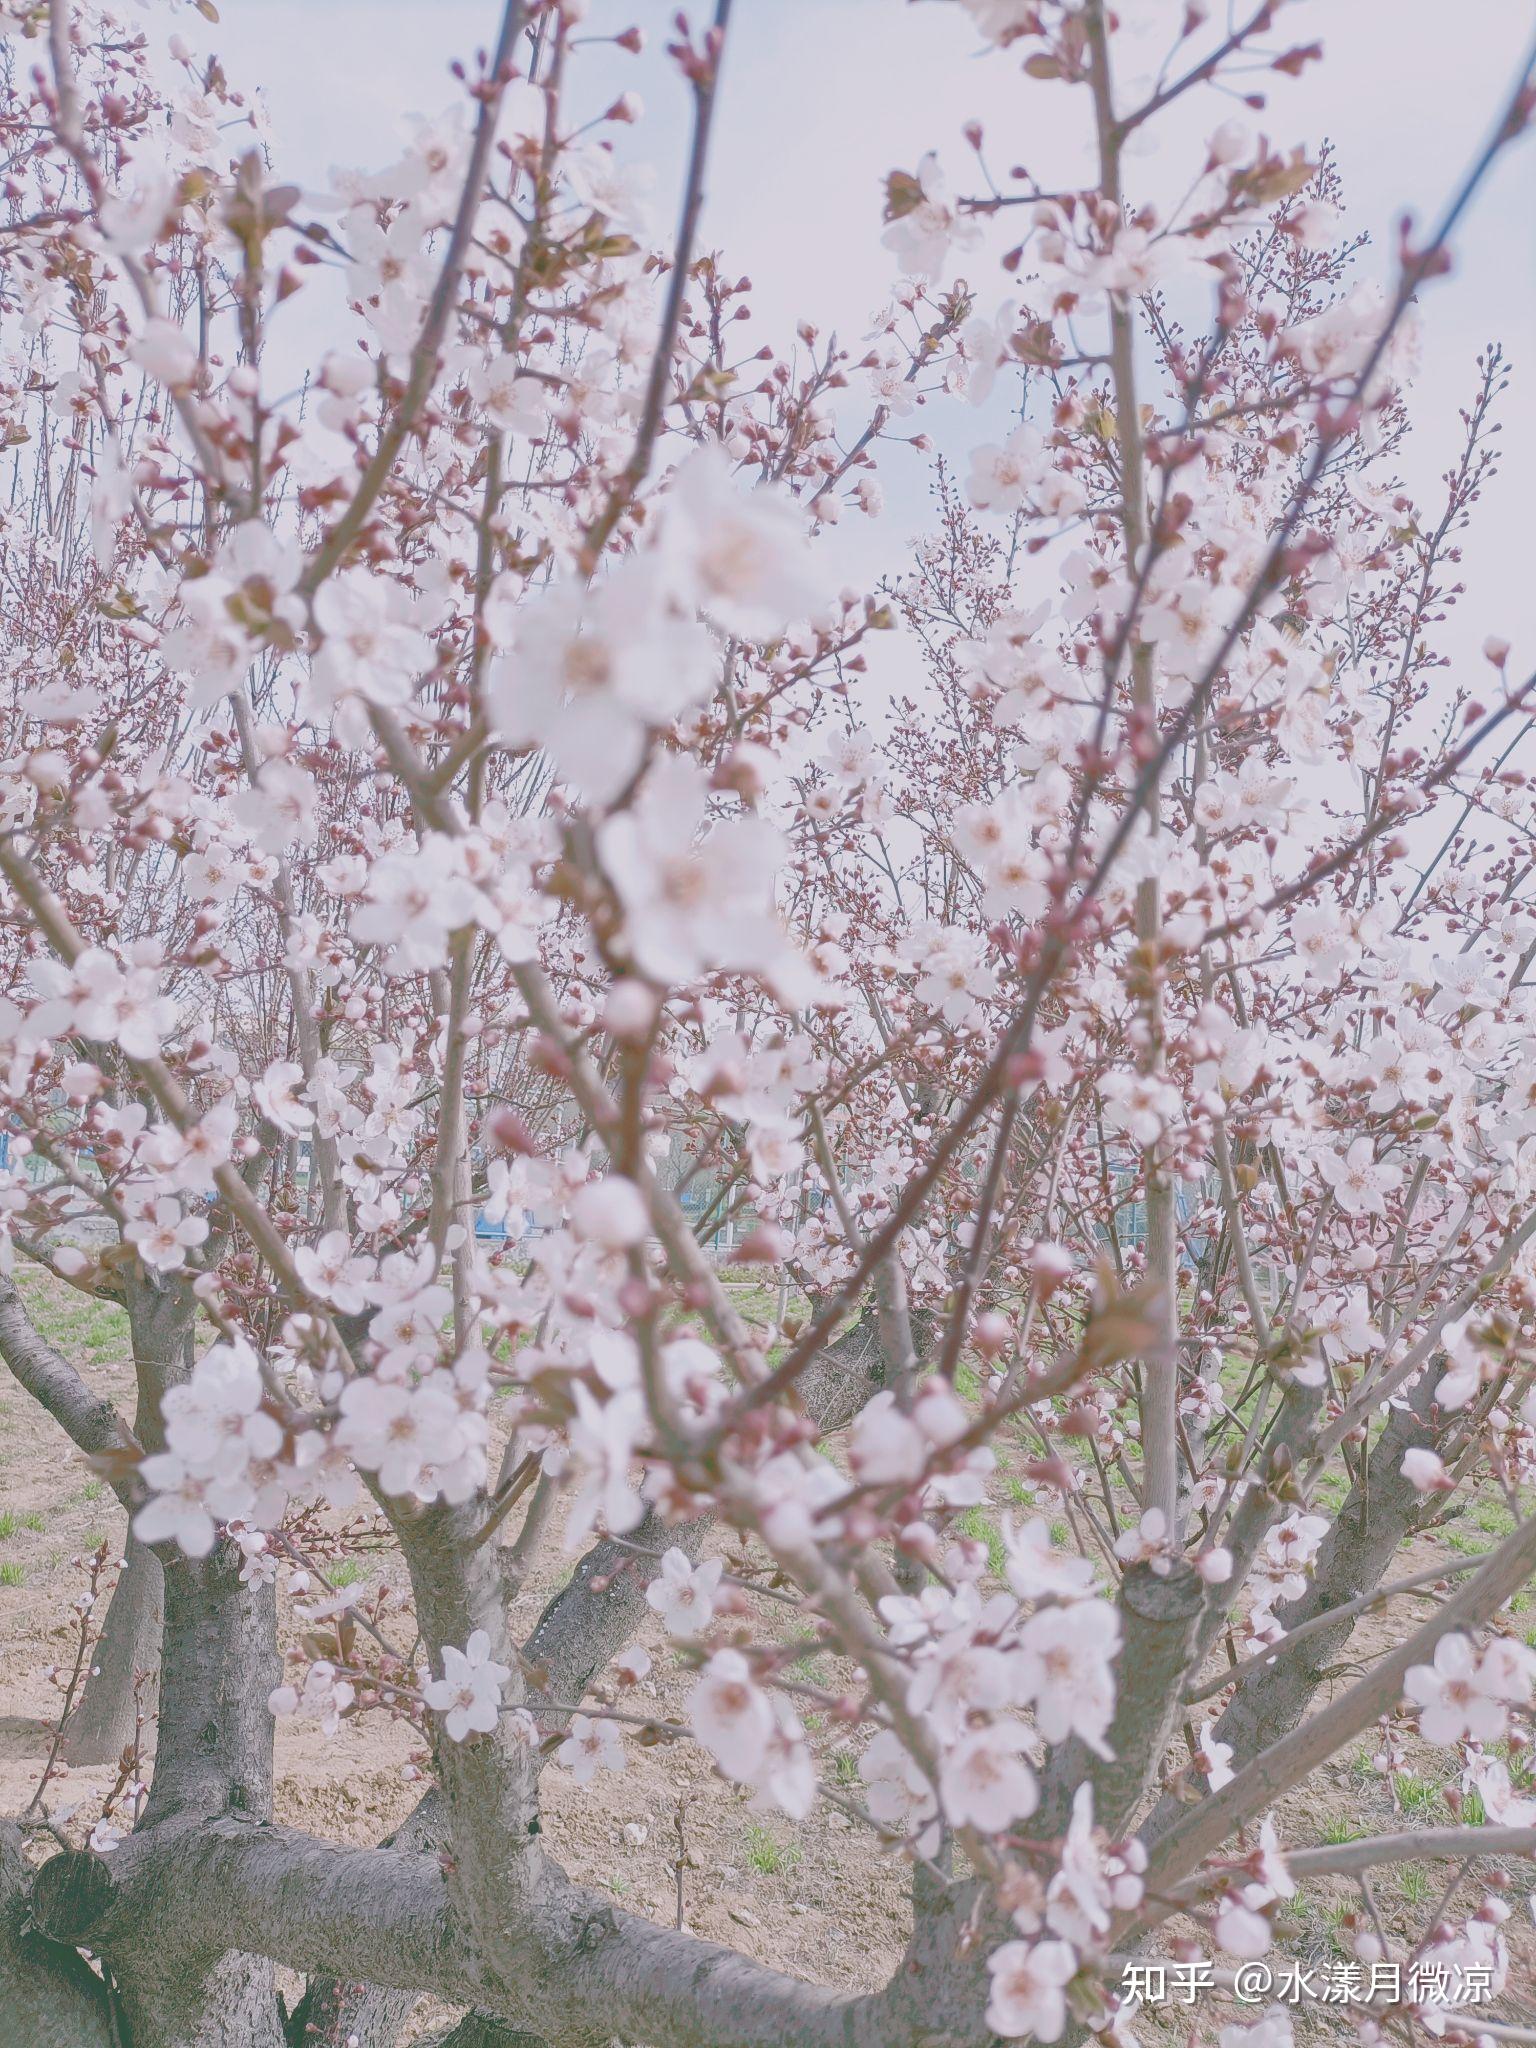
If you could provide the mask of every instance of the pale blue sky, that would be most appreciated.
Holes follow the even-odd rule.
[[[957,6],[889,0],[737,0],[703,235],[754,281],[761,334],[784,340],[801,314],[856,341],[893,282],[894,262],[878,241],[883,174],[932,146],[963,173],[962,122],[981,117],[997,164],[1025,161],[1037,175],[1072,174],[1080,96],[1022,78],[1016,57],[979,53],[976,34]],[[1280,13],[1276,45],[1323,40],[1327,59],[1296,82],[1269,80],[1270,109],[1244,117],[1278,142],[1335,140],[1352,221],[1371,230],[1385,256],[1403,208],[1430,217],[1478,145],[1532,23],[1524,0],[1467,0],[1453,15],[1428,0],[1302,0]],[[1451,643],[1470,659],[1487,631],[1505,632],[1528,655],[1536,638],[1529,480],[1536,468],[1536,151],[1528,137],[1491,180],[1458,242],[1459,280],[1428,295],[1408,481],[1424,497],[1456,447],[1456,408],[1470,392],[1475,351],[1491,336],[1504,340],[1518,373],[1507,407],[1506,461],[1467,552],[1468,601]],[[447,62],[487,42],[499,15],[499,0],[222,0],[222,24],[198,34],[239,79],[266,85],[279,172],[321,186],[331,164],[378,165],[395,153],[405,112],[434,113],[456,96]],[[607,49],[583,55],[594,108],[627,85],[642,93],[648,116],[624,141],[656,165],[657,228],[669,230],[686,129],[687,93],[661,54],[675,0],[593,0],[588,31],[644,27],[651,45],[640,59]],[[891,567],[895,541],[922,520],[920,465],[894,451],[881,466],[892,507],[879,532],[843,527],[850,573]],[[1215,122],[1243,109],[1203,93],[1172,121],[1159,158],[1131,167],[1132,177],[1173,178]],[[1164,0],[1130,0],[1121,12],[1141,22],[1169,20]],[[974,268],[983,303],[1003,296],[1004,278]]]

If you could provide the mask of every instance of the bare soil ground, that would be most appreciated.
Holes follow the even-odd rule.
[[[906,1873],[861,1826],[822,1802],[804,1824],[752,1813],[744,1795],[720,1779],[698,1748],[682,1743],[644,1750],[631,1743],[629,1768],[580,1789],[556,1766],[545,1772],[546,1827],[552,1847],[576,1877],[605,1888],[627,1909],[670,1924],[676,1912],[677,1815],[683,1803],[685,1925],[768,1964],[852,1989],[875,1988],[898,1961],[907,1929]],[[0,1813],[19,1814],[37,1787],[60,1697],[45,1672],[73,1655],[68,1605],[86,1582],[78,1560],[104,1537],[121,1544],[125,1518],[48,1417],[11,1381],[0,1378]],[[343,1842],[372,1843],[402,1821],[421,1794],[422,1737],[409,1725],[372,1714],[347,1721],[328,1739],[310,1721],[277,1723],[277,1818]],[[1390,1782],[1372,1766],[1373,1743],[1338,1758],[1275,1812],[1282,1842],[1301,1847],[1452,1819],[1445,1799],[1447,1755],[1409,1740],[1410,1772]],[[132,1406],[125,1320],[30,1271],[19,1276],[40,1322],[99,1392]],[[1282,1923],[1276,1954],[1315,1965],[1343,1955],[1340,1920],[1361,1902],[1353,1883],[1309,1881]],[[1532,1866],[1509,1865],[1511,1984],[1495,2009],[1504,2025],[1536,2026],[1536,1935],[1531,1914]],[[1452,1872],[1433,1866],[1378,1871],[1373,1890],[1385,1926],[1412,1946]],[[84,1842],[116,1773],[109,1768],[72,1771],[49,1786],[46,1805],[71,1840]],[[689,1680],[674,1668],[659,1627],[639,1632],[655,1663],[634,1704],[662,1719],[678,1714]],[[1210,2039],[1218,2025],[1260,2014],[1211,2000],[1194,2013],[1174,2007],[1145,2015],[1139,2029],[1148,2040],[1187,2038],[1192,2018]],[[1420,1620],[1422,1609],[1402,1603],[1359,1624],[1347,1656],[1366,1660]],[[527,1628],[571,1567],[557,1537],[513,1618]],[[354,1583],[404,1585],[403,1568],[392,1554],[368,1545],[347,1561]],[[830,1776],[849,1775],[854,1753],[845,1734],[810,1717],[811,1734]],[[1295,2015],[1299,2040],[1354,2039],[1354,2030],[1327,2008],[1300,2006]],[[1501,1530],[1496,1508],[1433,1544],[1463,1552],[1487,1546]],[[1398,1562],[1400,1572],[1436,1562],[1436,1549],[1422,1544]],[[418,2039],[444,2012],[424,2002],[407,2039]],[[1464,1912],[1481,1894],[1475,1869],[1455,1895]],[[295,1620],[285,1600],[281,1626],[292,1641]],[[980,1514],[974,1533],[993,1533]]]

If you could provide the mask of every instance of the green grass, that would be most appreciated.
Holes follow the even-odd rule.
[[[25,1568],[17,1562],[8,1561],[0,1564],[0,1585],[16,1588],[24,1585],[26,1580]]]
[[[1441,1803],[1440,1789],[1438,1785],[1410,1774],[1402,1774],[1396,1779],[1395,1790],[1404,1814],[1424,1818],[1434,1813]]]
[[[339,1588],[345,1588],[356,1584],[368,1577],[368,1566],[361,1560],[354,1558],[344,1558],[331,1569],[328,1575],[333,1585]]]
[[[1427,1903],[1432,1895],[1433,1881],[1429,1873],[1424,1869],[1410,1863],[1400,1867],[1399,1882],[1403,1898],[1408,1903],[1414,1905]]]
[[[1470,1826],[1480,1826],[1486,1824],[1487,1812],[1480,1792],[1474,1788],[1464,1793],[1461,1806],[1460,1819],[1462,1824]]]
[[[1319,1832],[1322,1844],[1330,1846],[1340,1846],[1363,1837],[1367,1831],[1354,1825],[1343,1817],[1337,1817],[1327,1821]]]
[[[1323,1916],[1328,1929],[1329,1944],[1335,1952],[1343,1956],[1353,1956],[1352,1936],[1345,1926],[1346,1919],[1352,1912],[1352,1906],[1345,1901],[1324,1906]]]
[[[996,1576],[1002,1575],[1006,1561],[1006,1554],[1000,1533],[986,1511],[978,1506],[967,1510],[956,1518],[954,1527],[966,1536],[986,1544],[989,1570]]]
[[[746,1857],[752,1868],[763,1874],[774,1874],[798,1864],[802,1856],[798,1845],[782,1843],[761,1822],[748,1823]]]
[[[954,1379],[955,1390],[962,1400],[973,1404],[979,1400],[981,1390],[979,1378],[975,1369],[969,1363],[962,1361],[956,1367]]]
[[[1071,1544],[1071,1529],[1065,1521],[1057,1520],[1051,1523],[1049,1533],[1052,1544],[1059,1548],[1068,1548]]]
[[[39,1510],[21,1511],[8,1509],[0,1512],[0,1540],[7,1540],[23,1529],[35,1532],[43,1531],[47,1520]]]
[[[1476,1503],[1472,1510],[1471,1517],[1477,1527],[1487,1533],[1501,1537],[1511,1534],[1515,1525],[1513,1517],[1501,1500],[1487,1499]]]
[[[817,1682],[819,1678],[818,1661],[822,1653],[821,1647],[813,1643],[811,1647],[801,1651],[788,1666],[791,1675],[803,1682],[812,1683]]]
[[[93,1363],[131,1357],[132,1347],[127,1311],[113,1303],[93,1299],[59,1282],[38,1267],[20,1267],[16,1282],[30,1315],[42,1335],[69,1355]]]
[[[99,1480],[92,1480],[87,1482],[82,1490],[81,1499],[86,1502],[95,1502],[103,1496],[104,1490],[104,1483]]]
[[[726,1288],[734,1305],[740,1314],[753,1321],[764,1322],[771,1320],[777,1310],[778,1295],[776,1286],[771,1287],[757,1280],[743,1281],[734,1277],[726,1278]],[[803,1317],[810,1304],[792,1294],[788,1304],[790,1313],[800,1312]]]
[[[833,1760],[833,1774],[835,1782],[841,1785],[852,1786],[860,1782],[857,1758],[849,1751],[844,1750],[837,1753]]]

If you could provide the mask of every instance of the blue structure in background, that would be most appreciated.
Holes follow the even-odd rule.
[[[1179,1183],[1175,1186],[1175,1203],[1177,1223],[1183,1240],[1185,1258],[1198,1266],[1205,1258],[1210,1241],[1205,1234],[1188,1235],[1189,1222],[1202,1200],[1209,1199],[1218,1192],[1215,1182]],[[1100,1242],[1108,1245],[1112,1235],[1123,1250],[1144,1249],[1147,1228],[1145,1202],[1138,1200],[1117,1205],[1112,1226],[1100,1220],[1096,1226]],[[1127,1175],[1118,1184],[1127,1185],[1131,1176]]]

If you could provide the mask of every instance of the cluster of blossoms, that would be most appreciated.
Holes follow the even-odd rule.
[[[1060,2039],[1068,2022],[1067,1987],[1085,1965],[1104,1952],[1116,1915],[1133,1912],[1144,1896],[1145,1851],[1138,1842],[1114,1848],[1093,1828],[1091,1788],[1082,1785],[1074,1796],[1071,1821],[1062,1842],[1059,1866],[1045,1890],[1044,1900],[1016,1907],[1013,1919],[1027,1939],[1005,1941],[988,1958],[990,1989],[986,2021],[1002,2038]]]
[[[1432,1664],[1411,1667],[1404,1682],[1408,1699],[1417,1707],[1420,1730],[1427,1741],[1445,1746],[1472,1741],[1487,1744],[1504,1740],[1513,1710],[1529,1709],[1536,1684],[1536,1654],[1526,1643],[1495,1635],[1480,1651],[1464,1634],[1448,1633],[1437,1644]]]
[[[289,1491],[278,1456],[284,1442],[284,1429],[271,1409],[258,1360],[243,1342],[211,1347],[185,1383],[168,1390],[162,1406],[167,1449],[143,1460],[142,1476],[152,1495],[135,1518],[135,1532],[147,1544],[172,1538],[188,1556],[205,1557],[213,1547],[218,1523],[267,1521],[275,1527],[288,1505]]]

